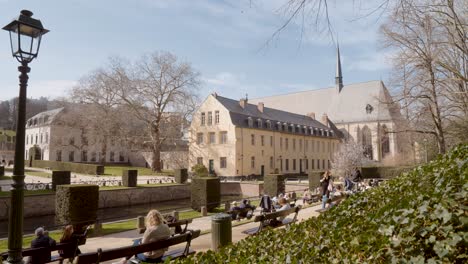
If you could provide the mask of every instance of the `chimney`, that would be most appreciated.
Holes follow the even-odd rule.
[[[239,103],[242,108],[245,109],[246,105],[247,105],[248,99],[246,98],[241,98]]]
[[[314,120],[316,120],[315,115],[315,113],[313,112],[309,112],[311,113],[307,113],[307,116]]]
[[[260,112],[263,113],[264,111],[264,103],[263,102],[259,102],[257,107]]]
[[[329,127],[328,117],[327,114],[324,113],[322,116],[321,123],[328,127]]]

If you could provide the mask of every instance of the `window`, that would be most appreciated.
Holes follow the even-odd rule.
[[[210,132],[209,135],[209,144],[215,144],[215,134],[214,132]]]
[[[264,146],[264,137],[265,136],[261,135],[261,146]]]
[[[325,169],[325,160],[322,160],[322,169]]]
[[[201,157],[197,157],[197,164],[202,165],[203,165],[203,158]]]
[[[330,152],[331,148],[330,143],[329,141],[327,144],[327,151]]]
[[[251,158],[251,168],[254,169],[255,167],[255,158],[253,155]]]
[[[305,170],[309,171],[307,170],[309,170],[309,166],[308,159],[304,159],[305,166]]]
[[[119,161],[121,162],[125,162],[125,158],[123,152],[119,152]]]
[[[206,116],[205,112],[202,112],[201,115],[201,125],[204,126],[206,121]]]
[[[219,124],[219,111],[215,111],[215,124]]]
[[[82,151],[82,154],[81,161],[86,161],[84,162],[88,161],[88,158],[87,151]]]
[[[280,170],[283,171],[283,161],[284,160],[280,159]]]
[[[266,123],[268,129],[272,129],[272,125],[270,120],[267,120]]]
[[[315,160],[313,159],[311,159],[312,170],[315,170]]]
[[[212,125],[213,119],[212,112],[210,112],[212,111],[208,112],[208,125]]]
[[[29,136],[26,136],[26,144],[29,144]],[[27,155],[26,156],[27,158]]]
[[[305,140],[304,142],[304,146],[306,153],[308,151],[309,141],[310,140]]]
[[[41,132],[40,137],[40,142],[42,145],[43,141],[43,135]]]
[[[289,169],[289,159],[286,159],[285,162],[285,168],[287,172]]]
[[[69,140],[69,145],[74,145],[75,144],[75,140],[72,136]]]
[[[270,160],[270,169],[273,169],[274,167],[274,159],[271,155]]]
[[[38,135],[36,133],[35,140],[35,144],[39,143],[38,142]]]
[[[253,119],[250,117],[249,116],[247,122],[248,120],[248,125],[249,127],[253,127]]]
[[[293,150],[296,150],[296,139],[293,139],[292,144],[293,142]]]
[[[97,158],[96,152],[92,152],[91,157],[91,162],[96,162]]]
[[[253,134],[251,134],[251,145],[255,145],[255,135]]]
[[[203,133],[197,133],[197,144],[202,144],[203,142]]]
[[[280,131],[282,130],[282,126],[280,122],[277,122],[277,130]]]
[[[62,159],[62,151],[61,150],[57,150],[56,153],[56,161],[61,161]]]
[[[322,146],[322,152],[325,152],[325,144],[322,140],[321,144]]]
[[[286,138],[285,141],[285,147],[287,151],[289,146],[288,142],[288,138]]]
[[[284,148],[283,147],[283,139],[284,138],[280,137],[280,149]]]
[[[47,132],[46,131],[45,138],[45,142],[47,145],[49,138],[49,136]]]
[[[270,136],[270,146],[273,147],[273,136]]]
[[[261,119],[258,119],[257,122],[257,126],[258,128],[262,128],[263,127],[263,123]]]
[[[302,151],[302,139],[299,139],[299,151]]]
[[[331,164],[330,160],[327,160],[328,165],[328,169],[331,169]]]
[[[227,142],[227,133],[226,131],[222,131],[221,133],[220,131],[220,138],[219,143],[222,144],[226,144]]]
[[[320,159],[317,159],[317,169],[320,169]]]
[[[74,162],[74,151],[70,151],[69,154],[69,160],[70,162]]]
[[[114,162],[115,158],[115,155],[113,151],[111,151],[110,154],[110,161],[113,162]]]
[[[221,157],[220,160],[220,168],[227,168],[227,161],[226,157]]]
[[[297,170],[296,169],[296,159],[293,159],[293,171]]]

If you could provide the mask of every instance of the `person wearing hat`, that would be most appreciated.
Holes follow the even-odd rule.
[[[46,247],[46,248],[55,246],[56,245],[56,241],[48,236],[47,230],[46,232],[43,227],[38,227],[35,231],[36,238],[31,241],[31,248],[39,248]],[[29,259],[28,263],[36,264],[40,264],[49,262],[51,261],[51,257],[50,250],[49,252],[42,255],[31,256]]]

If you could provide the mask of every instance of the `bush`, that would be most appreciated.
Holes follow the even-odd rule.
[[[77,173],[96,175],[104,175],[104,166],[100,165],[87,164],[67,162],[52,161],[42,160],[32,160],[32,167],[43,168],[49,168],[53,170],[58,170],[69,171]]]
[[[197,164],[192,167],[192,171],[195,175],[197,177],[208,177],[208,169],[202,164]]]
[[[285,194],[285,176],[280,174],[271,174],[264,177],[264,193],[272,197],[276,196],[281,193]]]
[[[176,183],[178,183],[183,184],[187,182],[188,176],[187,169],[176,169],[174,172],[174,179]]]
[[[56,219],[59,224],[69,224],[78,225],[88,223],[93,223],[97,218],[97,213],[99,198],[99,186],[95,185],[58,185],[56,192]]]
[[[52,188],[55,192],[56,188],[56,186],[61,185],[69,185],[71,182],[71,175],[70,171],[53,171],[52,174]]]
[[[184,259],[176,260],[175,263],[285,263],[288,258],[293,263],[468,263],[468,254],[466,244],[468,234],[466,234],[468,194],[468,145],[463,145],[454,149],[441,158],[426,165],[418,167],[363,193],[353,195],[338,206],[314,218],[293,225],[288,229],[267,230],[256,236],[246,238],[234,245],[225,247],[218,252],[209,251]]]
[[[123,170],[122,173],[122,185],[126,187],[137,187],[138,170]]]
[[[192,179],[191,186],[191,208],[200,212],[201,206],[206,206],[208,211],[211,211],[220,205],[221,198],[220,187],[220,179],[217,177],[198,177]]]

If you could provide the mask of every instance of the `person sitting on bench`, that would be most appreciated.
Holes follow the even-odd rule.
[[[283,197],[284,198],[280,198],[278,202],[281,207],[276,211],[280,211],[284,210],[291,209],[290,203]],[[283,220],[287,217],[285,216],[281,216],[283,217],[278,217],[278,219],[276,220],[283,222]]]
[[[254,211],[256,207],[251,205],[249,200],[248,199],[244,199],[240,205],[239,208],[242,209],[248,209]],[[243,211],[239,213],[239,217],[244,218],[249,218],[248,213],[250,211]],[[253,212],[252,213],[253,215]]]
[[[134,240],[134,246],[141,244],[147,243],[154,242],[166,239],[170,237],[170,230],[164,219],[164,218],[158,210],[153,209],[149,211],[146,217],[145,222],[146,229],[141,240],[140,239]],[[168,248],[137,254],[136,258],[144,262],[153,263],[162,261],[162,257],[167,249]],[[126,264],[131,257],[124,258],[120,263]]]
[[[303,204],[306,205],[304,204],[309,204],[311,201],[312,197],[311,193],[309,189],[305,189],[303,195]]]
[[[31,241],[31,248],[43,248],[41,247],[49,248],[56,245],[56,241],[48,236],[47,230],[46,232],[43,227],[38,227],[35,231],[36,238]],[[51,261],[51,257],[50,250],[49,252],[43,255],[35,256],[31,256],[29,259],[28,263],[37,264],[47,263]]]

